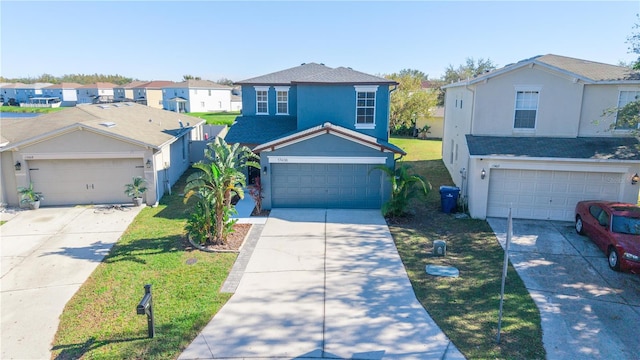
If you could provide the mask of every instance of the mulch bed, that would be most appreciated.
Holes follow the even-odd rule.
[[[228,251],[239,251],[240,248],[252,226],[251,224],[234,224],[234,232],[228,235],[227,242],[223,245],[212,245],[208,244],[204,246],[207,250],[214,251],[221,251],[219,250]]]
[[[252,224],[236,224],[233,226],[234,230],[230,235],[229,233],[226,243],[222,245],[215,245],[207,244],[203,246],[203,250],[212,252],[221,251],[226,251],[224,252],[232,251],[236,252],[239,251],[245,239],[251,228]],[[250,216],[263,217],[268,217],[270,213],[270,210],[263,210],[258,213],[255,208]]]

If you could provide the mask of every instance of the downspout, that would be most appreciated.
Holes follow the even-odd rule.
[[[474,114],[475,96],[475,90],[469,89],[469,78],[466,83],[464,88],[472,93],[472,99],[470,113],[471,117],[470,122],[470,127],[469,131],[470,135],[473,135]],[[463,204],[466,203],[468,210],[468,178],[466,170],[461,182],[464,186],[464,191],[462,194]],[[467,161],[466,169],[470,169],[470,153]],[[465,145],[466,143],[466,136],[465,138]],[[468,143],[467,145],[467,151],[468,149]]]
[[[390,114],[391,97],[391,93],[398,89],[398,84],[395,84],[392,89],[389,90],[389,101],[388,110],[388,114]],[[388,120],[387,123],[387,139],[390,138],[390,125]]]

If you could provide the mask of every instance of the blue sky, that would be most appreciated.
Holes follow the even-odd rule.
[[[0,5],[0,74],[9,78],[35,76],[46,73],[56,76],[74,73],[118,74],[142,80],[180,80],[186,74],[213,80],[226,78],[237,81],[296,66],[306,62],[323,63],[329,67],[347,66],[359,71],[377,75],[392,73],[408,68],[422,71],[432,78],[440,77],[448,65],[459,66],[467,57],[491,59],[498,67],[537,55],[550,53],[613,64],[636,59],[637,55],[629,54],[626,39],[632,33],[640,8],[640,1],[571,1],[567,2],[545,1],[528,2],[520,1],[467,2],[457,1],[350,1],[299,2],[279,1],[200,1],[182,2],[160,1],[108,1],[42,2],[1,0]]]

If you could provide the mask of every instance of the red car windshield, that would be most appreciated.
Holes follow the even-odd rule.
[[[612,231],[615,233],[627,234],[636,235],[640,235],[640,218],[623,216],[617,215],[612,216]]]

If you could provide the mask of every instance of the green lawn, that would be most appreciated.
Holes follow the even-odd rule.
[[[140,213],[106,258],[66,306],[53,345],[53,359],[174,359],[196,336],[228,299],[231,294],[220,294],[219,290],[236,258],[235,254],[215,254],[189,250],[185,242],[184,227],[186,220],[185,207],[179,194],[184,184],[179,184],[171,196],[166,196],[157,208],[147,207]],[[146,316],[136,315],[136,306],[144,294],[144,284],[152,284],[156,326],[156,338],[147,339]]]
[[[514,268],[510,264],[506,286],[501,338],[501,344],[496,344],[497,327],[502,268],[504,253],[488,223],[484,220],[456,219],[452,214],[445,214],[440,211],[439,185],[454,185],[441,159],[441,141],[400,138],[392,138],[391,142],[403,148],[408,153],[401,161],[413,167],[414,171],[431,182],[433,189],[426,200],[414,201],[411,209],[415,215],[408,218],[389,220],[391,231],[414,288],[416,295],[430,315],[465,356],[469,359],[544,359],[546,354],[543,346],[539,311]],[[426,264],[454,266],[460,270],[459,278],[440,278],[425,274]],[[441,239],[447,242],[447,257],[432,256],[432,241]]]
[[[188,115],[201,118],[206,120],[207,124],[214,125],[224,125],[231,126],[235,120],[237,116],[241,115],[239,111],[233,112],[196,112],[188,113]]]
[[[27,113],[48,113],[60,111],[68,108],[65,107],[53,108],[32,108],[28,107],[8,106],[0,106],[0,112],[4,112]]]

